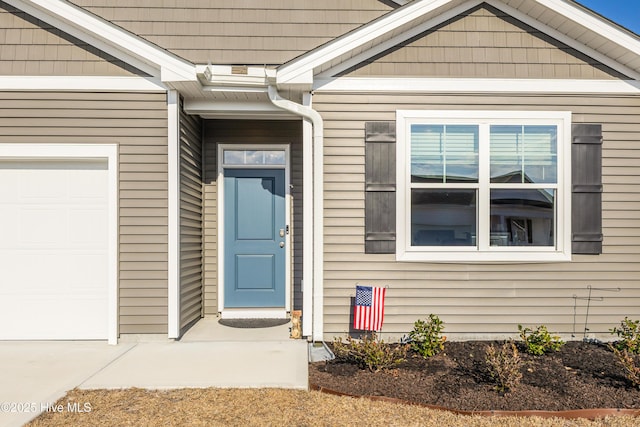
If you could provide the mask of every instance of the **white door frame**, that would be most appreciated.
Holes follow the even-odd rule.
[[[217,155],[217,213],[218,225],[217,264],[218,268],[217,283],[218,312],[222,318],[286,318],[291,309],[292,290],[291,279],[292,254],[291,249],[291,237],[293,228],[291,212],[291,202],[290,169],[290,144],[218,144]],[[263,309],[258,308],[246,309],[224,309],[224,257],[225,253],[224,236],[224,169],[285,169],[285,220],[290,232],[285,235],[285,308]],[[242,150],[281,150],[285,152],[285,165],[228,165],[224,163],[223,154],[225,149]]]
[[[0,144],[0,161],[9,159],[16,160],[22,159],[31,160],[43,159],[48,160],[107,159],[108,172],[108,262],[108,318],[107,339],[109,344],[117,344],[118,334],[118,165],[117,161],[118,155],[118,144],[51,144],[29,143]]]

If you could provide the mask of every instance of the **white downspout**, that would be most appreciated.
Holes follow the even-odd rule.
[[[305,230],[312,230],[312,234],[308,232],[304,233],[303,274],[304,290],[303,299],[303,334],[309,336],[315,341],[323,341],[323,178],[324,171],[323,164],[323,120],[319,113],[310,107],[283,98],[279,95],[275,86],[269,85],[268,90],[270,101],[277,107],[300,116],[311,122],[312,128],[312,147],[305,143],[303,150],[304,173],[303,186],[303,198],[305,214],[303,214]],[[304,314],[309,312],[313,313],[311,321]],[[306,102],[310,103],[310,98],[306,98]],[[311,221],[312,229],[308,228]],[[310,290],[312,295],[308,295]],[[312,168],[312,174],[309,173]]]

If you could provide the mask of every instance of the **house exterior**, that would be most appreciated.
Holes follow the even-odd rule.
[[[348,332],[356,283],[386,287],[384,338],[397,339],[411,330],[414,321],[434,313],[444,321],[449,339],[499,338],[516,335],[517,324],[544,325],[566,337],[606,336],[623,317],[639,318],[640,312],[640,37],[570,0],[413,0],[243,1],[0,0],[0,339],[102,339],[114,344],[126,336],[159,336],[176,340],[201,317],[244,318],[287,318],[293,310],[302,310],[303,335],[311,340],[330,339]]]

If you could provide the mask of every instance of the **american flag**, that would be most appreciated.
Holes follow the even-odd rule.
[[[380,331],[382,327],[384,315],[384,301],[386,289],[385,288],[366,286],[356,286],[356,293],[354,309],[354,321],[353,328],[360,330]]]

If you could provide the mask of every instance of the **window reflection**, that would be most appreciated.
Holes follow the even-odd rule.
[[[491,183],[555,183],[557,179],[557,126],[525,125],[491,125],[490,130],[490,150],[491,156],[490,165]]]
[[[411,194],[412,199],[411,220],[411,228],[412,246],[476,246],[476,191],[472,189],[455,189],[451,190],[431,189],[412,189]]]
[[[495,189],[490,192],[490,207],[490,246],[554,246],[554,208],[555,190],[551,189]]]
[[[441,125],[415,124],[411,127],[411,182],[428,182],[451,183],[478,182],[478,151],[479,129],[477,125]]]

